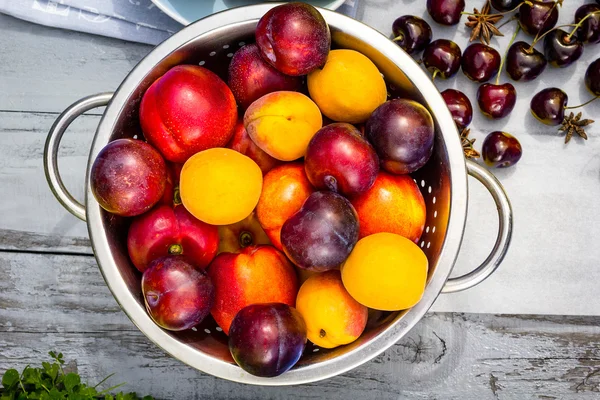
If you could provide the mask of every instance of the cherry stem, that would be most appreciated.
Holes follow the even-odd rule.
[[[544,37],[552,32],[561,28],[568,27],[572,27],[577,25],[575,24],[564,24],[566,25],[561,25],[554,28],[546,32],[540,36],[535,38],[530,46],[529,51],[532,51],[535,45],[544,38]]]
[[[499,30],[506,25],[515,20],[517,20],[517,18],[518,17],[514,16],[512,17],[504,23],[499,26],[498,27]]]
[[[531,1],[527,0],[520,3],[514,8],[508,11],[503,12],[494,14],[490,14],[490,16],[499,16],[509,14],[519,9],[522,5],[526,4],[530,6],[532,6],[533,5]],[[472,13],[463,11],[461,14],[464,15],[480,16],[483,14]]]
[[[510,48],[514,42],[520,30],[520,26],[518,23],[517,26],[509,43],[506,51],[503,58],[502,58],[498,73],[496,79],[496,85],[499,85],[500,78],[507,56],[508,52]]]
[[[395,41],[402,40],[404,39],[404,35],[401,34],[397,36],[392,39],[392,41],[397,42]]]
[[[566,109],[574,109],[583,107],[593,102],[599,98],[600,98],[600,96],[597,96],[584,103],[577,106],[567,107],[564,108]]]
[[[436,77],[439,72],[439,70],[437,69],[435,69],[432,76],[432,82],[434,81]]]
[[[569,41],[579,28],[584,21],[590,17],[596,14],[600,14],[600,11],[595,11],[588,14],[583,18],[576,24],[575,23],[574,28],[571,33],[567,36],[566,40]]]

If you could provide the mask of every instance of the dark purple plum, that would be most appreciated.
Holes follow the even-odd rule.
[[[583,43],[578,40],[576,36],[570,38],[568,33],[561,29],[550,31],[544,38],[544,50],[545,56],[549,64],[554,67],[558,67],[562,68],[567,67],[579,59],[583,53]]]
[[[473,110],[472,105],[468,97],[463,92],[453,89],[447,89],[441,93],[449,109],[456,124],[459,129],[464,129],[471,123],[473,115]]]
[[[432,154],[434,141],[434,125],[432,116],[424,106],[412,100],[402,99],[394,99],[386,102],[377,108],[367,121],[365,131],[367,139],[372,143],[380,159],[382,168],[389,172],[397,174],[405,174],[412,173],[426,164]]]
[[[509,167],[516,164],[520,159],[522,155],[522,147],[518,140],[513,136],[505,132],[495,131],[486,136],[482,145],[482,155],[485,163],[489,166],[499,168]]]
[[[329,28],[324,18],[316,8],[306,3],[292,2],[274,7],[261,17],[255,31],[256,42],[264,58],[279,71],[285,74],[294,76],[305,75],[324,65],[327,59],[331,44],[331,37]]]
[[[585,84],[589,91],[596,96],[600,96],[600,58],[598,58],[589,65],[586,71],[585,76]]]
[[[430,25],[424,20],[416,16],[406,15],[396,19],[393,23],[392,30],[394,36],[393,41],[409,54],[413,54],[421,51],[431,42],[432,36],[432,31]]]
[[[544,55],[529,44],[523,41],[520,41],[513,44],[508,50],[506,58],[506,71],[511,78],[516,81],[523,81],[525,82],[534,80],[546,69],[547,61]]]
[[[284,303],[261,303],[246,306],[236,314],[231,324],[229,332],[229,349],[234,360],[245,371],[253,375],[263,377],[274,377],[282,374],[292,368],[300,358],[304,350],[307,340],[307,329],[304,319],[298,311]]]
[[[485,83],[480,86],[477,93],[478,104],[481,111],[484,115],[492,119],[500,119],[509,115],[512,111],[516,103],[517,95],[516,90],[513,85],[509,83],[501,84],[495,84]]]
[[[173,331],[179,331],[189,329],[199,324],[209,314],[215,299],[215,291],[211,280],[205,272],[196,268],[183,256],[171,255],[154,260],[143,273],[141,285],[146,308],[153,320],[162,328]]]
[[[584,43],[588,43],[592,44],[596,43],[600,43],[600,6],[593,4],[585,4],[578,8],[575,14],[575,23],[578,23],[588,15],[593,14],[587,18],[577,30],[577,35],[579,40]]]
[[[234,55],[229,66],[228,73],[228,84],[238,104],[245,109],[249,107],[251,103],[266,94],[277,91],[300,91],[302,88],[302,78],[290,76],[280,72],[264,60],[256,44],[248,44],[238,50]]]
[[[445,79],[447,79],[455,75],[458,71],[461,65],[461,49],[455,42],[444,39],[439,39],[432,42],[425,48],[422,59],[426,69],[432,73],[434,77],[439,76]]]
[[[90,175],[92,193],[102,208],[111,213],[122,216],[134,216],[142,214],[154,206],[162,197],[165,191],[167,176],[166,163],[158,151],[150,145],[140,140],[130,139],[117,139],[106,145],[99,153],[93,164]]]
[[[558,6],[554,1],[548,2],[536,0],[531,0],[528,2],[523,2],[519,9],[518,18],[522,29],[528,34],[532,36],[541,35],[554,27],[558,20],[559,11],[558,10]]]
[[[355,209],[347,199],[336,193],[328,191],[322,191],[311,194],[304,203],[300,210],[286,221],[282,227],[280,236],[282,245],[285,253],[292,262],[301,268],[316,271],[323,271],[339,267],[346,259],[354,247],[358,239],[359,231],[358,216]]]
[[[534,95],[530,103],[530,108],[533,115],[542,123],[553,126],[560,125],[564,121],[565,108],[568,102],[568,97],[565,92],[558,88],[547,88]]]
[[[433,20],[439,24],[448,25],[455,25],[459,22],[461,15],[465,8],[465,0],[427,0],[427,10]]]
[[[505,12],[513,10],[518,6],[521,4],[522,0],[491,0],[491,4],[493,8],[501,12]]]
[[[313,186],[319,190],[331,190],[349,197],[361,194],[371,188],[379,171],[379,159],[372,146],[353,125],[346,123],[334,123],[321,128],[313,137],[309,143],[305,157],[305,169],[307,177]]]
[[[498,73],[501,63],[501,57],[497,50],[491,47],[481,43],[475,43],[468,46],[463,53],[461,63],[464,74],[470,79],[477,82],[486,82]]]

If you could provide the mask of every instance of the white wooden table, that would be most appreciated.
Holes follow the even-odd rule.
[[[75,100],[92,93],[114,90],[130,70],[152,49],[148,46],[38,26],[0,15],[0,370],[39,363],[50,349],[64,352],[68,360],[77,360],[76,368],[93,383],[113,371],[129,385],[125,388],[167,399],[296,398],[318,397],[337,399],[373,398],[462,399],[599,399],[600,384],[600,247],[597,242],[600,235],[600,123],[590,130],[587,143],[576,138],[566,147],[552,129],[538,124],[528,115],[528,98],[543,87],[558,85],[568,92],[572,106],[589,98],[581,83],[586,64],[600,55],[600,47],[587,47],[581,62],[566,70],[549,72],[533,83],[517,85],[520,100],[510,119],[492,123],[476,115],[471,130],[480,143],[491,130],[503,129],[516,135],[524,146],[524,156],[518,167],[498,173],[512,200],[515,213],[515,231],[512,248],[498,273],[474,290],[440,297],[433,309],[440,312],[428,314],[405,339],[373,361],[339,377],[302,387],[264,388],[239,385],[204,375],[167,356],[144,337],[120,310],[101,277],[92,253],[85,225],[63,210],[46,186],[42,165],[42,151],[46,133],[59,112]],[[497,224],[492,200],[477,183],[470,186],[470,206],[464,245],[455,270],[464,272],[485,258],[494,241]],[[102,109],[79,118],[64,137],[59,165],[68,188],[81,198],[88,151]],[[368,0],[361,7],[358,17],[388,35],[393,19],[406,13],[424,15],[424,1]],[[443,28],[433,25],[436,37],[454,37],[464,50],[467,41],[465,28]],[[459,73],[457,79],[439,83],[439,88],[458,87],[474,99],[476,87]],[[567,22],[581,1],[566,0],[560,21]],[[584,109],[588,117],[600,120],[600,100]],[[498,47],[505,49],[512,27],[506,26]],[[479,5],[480,1],[467,1],[467,10]]]

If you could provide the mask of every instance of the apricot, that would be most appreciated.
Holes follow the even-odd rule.
[[[279,250],[283,250],[280,237],[281,229],[286,220],[299,211],[305,201],[314,190],[309,181],[305,173],[304,163],[297,162],[282,165],[273,169],[264,176],[263,188],[256,209],[256,215],[261,225],[274,246]]]
[[[269,155],[279,160],[290,161],[298,159],[305,155],[309,142],[315,134],[322,126],[322,116],[318,106],[307,96],[299,92],[277,91],[266,95],[253,102],[246,111],[244,117],[244,125],[253,142]]]
[[[180,177],[180,194],[183,205],[193,216],[202,221],[214,225],[224,225],[233,224],[246,218],[254,209],[260,196],[262,188],[262,172],[258,165],[250,158],[236,151],[225,148],[214,148],[197,153],[186,161],[182,169]]]
[[[391,311],[408,309],[416,304],[421,298],[424,292],[428,269],[428,259],[421,249],[414,243],[405,237],[390,233],[378,233],[360,239],[346,261],[341,268],[341,275],[344,286],[353,298],[365,306],[376,310]]]
[[[393,175],[381,170],[372,187],[366,192],[350,200],[357,211],[359,218],[360,228],[359,237],[362,238],[375,233],[386,232],[398,234],[407,238],[414,242],[418,241],[424,229],[426,218],[426,206],[422,195],[418,187],[411,177],[407,175]]]
[[[387,90],[385,82],[377,67],[368,57],[354,50],[341,49],[330,51],[326,64],[322,69],[318,69],[309,74],[307,82],[310,96],[324,115],[335,121],[355,124],[365,122],[376,108],[385,102],[387,98]]]
[[[340,270],[332,270],[311,276],[301,285],[296,301],[296,308],[302,314],[307,326],[307,336],[309,340],[320,347],[331,348],[350,343],[357,339],[365,329],[368,316],[368,309],[353,298],[343,286]]]

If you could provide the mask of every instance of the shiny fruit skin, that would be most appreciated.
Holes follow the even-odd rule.
[[[274,246],[283,252],[280,235],[283,224],[292,216],[299,211],[306,200],[315,190],[310,183],[306,175],[304,164],[299,162],[287,163],[272,170],[264,177],[263,189],[256,208],[257,218]]]
[[[493,8],[501,12],[511,11],[512,10],[516,8],[522,1],[523,0],[491,0],[491,4]]]
[[[281,252],[270,246],[250,246],[243,249],[238,253],[220,253],[208,267],[207,272],[215,286],[215,301],[211,311],[212,316],[225,333],[229,333],[231,323],[236,314],[243,308],[251,304],[260,303],[276,302],[294,306],[298,288],[298,283],[295,269]]]
[[[496,131],[487,135],[482,145],[482,155],[485,163],[489,166],[499,168],[509,167],[516,164],[520,159],[522,155],[522,147],[518,140],[513,136],[505,132]]]
[[[486,82],[498,73],[501,62],[501,57],[497,50],[484,44],[479,43],[475,43],[468,46],[463,53],[461,63],[464,74],[470,79],[477,82]]]
[[[393,23],[392,27],[393,37],[394,35],[393,41],[409,54],[417,53],[424,50],[424,48],[432,41],[432,31],[430,26],[426,21],[419,17],[410,15],[406,15],[396,19]]]
[[[263,58],[259,49],[256,44],[248,44],[239,49],[234,55],[231,60],[228,71],[228,84],[238,104],[244,109],[248,108],[252,102],[266,94],[277,91],[300,91],[302,88],[302,81],[300,77],[295,77],[283,74],[276,69]]]
[[[385,232],[393,233],[403,236],[416,243],[420,238],[425,227],[426,215],[426,206],[422,195],[417,185],[409,175],[395,175],[381,171],[371,189],[362,195],[355,197],[351,201],[358,214],[360,227],[359,239],[376,233]]]
[[[248,217],[241,221],[230,225],[222,225],[218,227],[218,235],[219,239],[218,246],[218,254],[225,252],[233,253],[237,253],[250,246],[263,245],[270,245],[271,243],[267,235],[261,226],[256,216],[256,212],[252,212]]]
[[[253,375],[263,377],[274,377],[282,374],[292,368],[302,356],[307,340],[306,324],[298,311],[288,305],[279,303],[264,303],[250,305],[241,310],[235,317],[232,323],[229,338],[229,349],[234,360],[245,371]]]
[[[307,338],[316,345],[323,348],[332,348],[351,343],[361,335],[365,328],[368,316],[368,309],[351,297],[343,285],[340,270],[332,270],[313,275],[306,280],[300,288],[296,302],[297,309],[303,317],[307,327]]]
[[[225,146],[231,137],[238,117],[235,99],[229,87],[214,73],[203,67],[191,65],[179,65],[172,68],[154,82],[145,93],[140,104],[140,122],[145,138],[159,150],[168,161],[182,163],[195,153],[211,148]]]
[[[549,64],[554,67],[558,67],[562,68],[567,67],[579,59],[583,53],[583,44],[574,36],[570,39],[568,39],[569,34],[560,28],[547,34],[544,38],[544,53]]]
[[[559,13],[557,4],[553,1],[549,2],[534,0],[529,3],[523,2],[519,8],[518,19],[522,29],[528,34],[532,36],[541,35],[554,27],[558,20]]]
[[[582,25],[577,31],[577,38],[583,43],[588,43],[593,44],[600,43],[600,6],[593,4],[585,4],[578,8],[575,14],[575,23],[579,22],[589,14],[594,13],[593,15],[585,20]]]
[[[373,145],[380,159],[382,168],[391,173],[400,174],[412,173],[426,164],[432,154],[434,141],[434,129],[433,118],[427,109],[419,103],[412,100],[402,99],[396,99],[388,101],[376,109],[366,123],[366,137]]]
[[[461,14],[465,8],[465,0],[427,0],[427,11],[434,21],[443,25],[456,25],[460,20]]]
[[[290,260],[300,268],[319,271],[324,271],[339,267],[349,255],[358,239],[359,231],[359,225],[357,213],[349,201],[338,194],[331,192],[315,192],[309,196],[300,210],[286,221],[281,230],[281,241],[284,251]]]
[[[345,196],[353,196],[358,195],[366,191],[372,186],[379,171],[379,158],[371,145],[354,126],[346,123],[334,123],[320,129],[310,141],[305,159],[305,171],[310,182],[317,190],[330,190]]]
[[[137,269],[143,272],[153,260],[170,255],[182,255],[193,265],[197,268],[203,269],[209,264],[217,253],[219,242],[218,230],[216,226],[207,224],[193,217],[183,206],[179,205],[174,207],[161,205],[142,215],[135,218],[129,228],[127,242],[128,252],[131,260]]]
[[[197,269],[182,256],[167,256],[153,261],[143,273],[141,282],[146,308],[152,319],[162,328],[173,331],[179,331],[189,329],[199,324],[209,313],[214,303],[215,294],[213,284],[204,271]]]
[[[477,99],[481,112],[486,116],[492,119],[500,119],[509,115],[512,111],[516,103],[516,90],[512,84],[508,83],[500,85],[485,83],[480,86],[477,93]]]
[[[387,88],[383,77],[375,64],[367,57],[358,51],[346,49],[331,50],[324,68],[313,71],[307,78],[308,89],[311,97],[325,116],[335,121],[356,124],[362,123],[367,120],[370,114],[387,99]]]
[[[372,309],[387,311],[393,311],[407,309],[418,303],[424,292],[428,270],[428,259],[421,249],[413,242],[401,236],[389,233],[379,233],[365,237],[360,240],[351,254],[341,268],[342,279],[344,286],[351,296],[360,303]]]
[[[305,75],[324,65],[327,59],[331,44],[330,30],[326,22],[317,9],[308,4],[294,2],[275,7],[268,11],[259,21],[255,32],[256,42],[264,59],[279,71],[285,74],[294,76]]]
[[[261,170],[263,175],[275,167],[282,164],[282,162],[270,156],[254,143],[248,134],[244,126],[243,121],[239,121],[235,128],[234,133],[230,141],[227,145],[227,147],[247,156],[257,163]]]
[[[506,58],[506,71],[512,80],[525,82],[534,80],[544,71],[547,65],[547,61],[545,55],[534,48],[532,48],[527,42],[520,41],[513,44],[508,50]]]
[[[275,159],[283,161],[291,161],[299,159],[305,155],[309,141],[322,126],[322,116],[318,106],[310,97],[298,92],[280,91],[270,93],[253,102],[245,112],[243,122],[249,136],[258,147]]]
[[[534,95],[530,103],[530,108],[533,115],[541,122],[547,125],[554,126],[562,124],[563,120],[564,120],[565,108],[568,102],[568,97],[565,92],[558,88],[546,88]]]
[[[150,145],[140,140],[132,139],[117,139],[107,144],[100,152],[93,163],[90,175],[92,193],[102,208],[111,213],[127,217],[139,215],[147,211],[160,201],[165,191],[167,176],[166,164],[160,153]]]
[[[471,123],[473,115],[473,110],[472,105],[468,97],[463,92],[453,89],[445,89],[441,94],[448,107],[449,110],[459,130],[466,128]]]
[[[250,158],[230,149],[224,148],[215,148],[200,152],[189,158],[182,168],[180,180],[180,194],[182,202],[188,211],[198,219],[212,225],[226,225],[238,222],[247,217],[254,209],[260,196],[262,188],[262,172],[256,163]]]
[[[458,71],[461,65],[461,49],[455,42],[444,39],[437,39],[429,44],[424,50],[422,59],[427,70],[439,77],[447,79],[455,75]]]
[[[590,92],[596,96],[600,96],[600,58],[598,58],[589,65],[586,71],[585,76],[585,82],[586,86]]]

